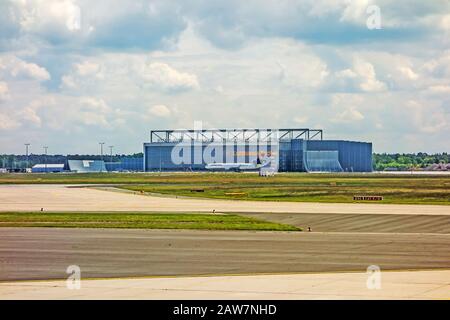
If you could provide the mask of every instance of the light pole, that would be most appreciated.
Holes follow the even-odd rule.
[[[104,146],[105,142],[99,142],[99,143],[101,150],[101,160],[103,160],[103,144]]]
[[[111,145],[110,147],[109,145],[110,151],[110,161],[112,164],[113,160],[112,162],[113,154],[113,147],[115,147]]]
[[[30,143],[26,143],[24,144],[26,147],[26,169],[28,168],[29,164],[29,157],[28,155],[30,154],[28,154]]]
[[[44,159],[45,163],[45,173],[47,173],[47,156],[48,146],[43,146],[43,147],[45,154],[45,161]]]

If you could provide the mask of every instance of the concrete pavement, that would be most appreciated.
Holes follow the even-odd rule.
[[[234,299],[450,299],[450,269],[441,271],[421,271],[381,272],[379,286],[373,286],[367,287],[368,274],[363,272],[359,273],[327,273],[305,274],[238,276],[196,277],[154,278],[130,279],[88,280],[81,279],[81,286],[79,290],[67,288],[66,281],[32,281],[0,283],[0,299],[217,299],[221,300]]]
[[[253,212],[322,213],[365,214],[450,215],[450,207],[441,205],[396,205],[392,204],[328,203],[284,202],[225,200],[164,197],[149,196],[123,192],[113,192],[84,187],[76,188],[69,188],[63,185],[0,185],[0,211],[39,211],[42,207],[46,211],[156,211],[179,212],[212,212],[214,209],[219,212]]]

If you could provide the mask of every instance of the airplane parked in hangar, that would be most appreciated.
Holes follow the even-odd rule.
[[[258,169],[269,167],[271,164],[271,158],[266,158],[262,163],[259,157],[257,159],[253,161],[250,163],[211,163],[206,165],[205,167],[207,170],[216,171],[234,171],[238,172],[243,171],[260,170]]]

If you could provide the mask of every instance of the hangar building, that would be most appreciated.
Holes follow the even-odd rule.
[[[323,140],[323,130],[317,129],[202,129],[200,130],[151,130],[150,135],[150,142],[144,144],[144,171],[199,171],[206,170],[205,166],[210,163],[251,163],[266,158],[270,158],[273,166],[280,172],[372,172],[372,143],[340,140]]]
[[[31,172],[34,173],[48,173],[63,172],[64,170],[65,165],[63,164],[36,164],[31,168]]]
[[[102,160],[68,160],[68,166],[70,171],[73,172],[81,173],[102,172],[107,172],[104,161]]]

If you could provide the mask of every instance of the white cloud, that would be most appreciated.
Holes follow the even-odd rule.
[[[7,115],[2,112],[0,114],[0,130],[11,130],[17,128],[19,125],[19,123],[14,119]]]
[[[361,69],[358,75],[350,81],[355,87],[359,87],[364,83],[369,85],[369,92],[401,91],[409,91],[413,90],[417,92],[426,88],[433,83],[433,79],[427,74],[428,72],[423,66],[426,61],[423,57],[418,57],[411,55],[388,52],[379,50],[375,51],[370,50],[355,54],[354,64],[358,63],[363,66],[367,63],[371,65]],[[372,91],[370,91],[370,85],[376,83]]]
[[[112,109],[108,106],[104,100],[92,97],[82,97],[79,102],[79,106],[74,110],[76,113],[75,117],[84,125],[93,126],[95,125],[107,127],[109,126],[108,116],[112,114]]]
[[[336,12],[340,11],[344,13],[346,13],[342,10],[345,8],[345,0],[340,0],[342,1],[337,0],[333,1],[323,0],[316,0],[311,2],[311,8],[308,12],[308,15],[315,17],[323,17]]]
[[[163,46],[166,41],[176,37],[178,33],[185,28],[186,22],[178,11],[179,5],[175,3],[170,3],[166,1],[154,0],[150,3],[146,0],[109,0],[105,1],[65,0],[15,0],[3,5],[0,9],[8,12],[6,26],[17,33],[12,35],[7,33],[6,27],[6,37],[26,35],[27,40],[31,38],[37,42],[62,48],[66,46],[70,47],[75,46],[108,48],[125,46],[129,48],[152,48],[158,46]]]
[[[332,123],[350,123],[354,124],[364,119],[364,115],[358,110],[364,103],[364,99],[360,95],[336,94],[332,96],[332,106],[333,110],[335,110],[331,120]]]
[[[30,129],[29,124],[48,130],[54,130],[62,132],[73,132],[81,126],[86,128],[91,127],[111,129],[111,123],[118,119],[116,112],[101,98],[85,96],[81,97],[69,97],[57,95],[46,95],[32,101],[27,105],[22,108],[16,110],[11,113],[18,125],[25,126]],[[54,114],[58,114],[57,118]]]
[[[411,80],[417,80],[419,77],[420,76],[411,69],[412,68],[406,67],[398,67],[398,70],[406,77]]]
[[[426,72],[431,75],[435,77],[450,78],[450,49],[449,49],[441,55],[425,63],[423,67]]]
[[[68,30],[72,31],[79,29],[80,9],[75,3],[75,1],[69,0],[27,0],[23,1],[14,1],[19,7],[21,11],[20,24],[25,31],[38,32],[53,25],[65,26]]]
[[[448,131],[450,127],[450,117],[446,111],[440,106],[430,106],[430,104],[427,105],[420,101],[414,100],[408,100],[403,110],[405,118],[410,119],[411,123],[415,128],[417,130],[423,133],[434,134],[444,131]]]
[[[354,63],[354,72],[361,78],[361,82],[359,86],[363,91],[370,92],[375,92],[382,91],[386,90],[386,84],[378,80],[377,81],[375,70],[372,64],[369,63],[360,59],[356,59]]]
[[[224,90],[223,86],[219,85],[215,87],[214,90],[216,92],[220,94],[224,94],[225,90]]]
[[[332,122],[350,122],[360,121],[364,119],[364,115],[354,107],[350,106],[351,107],[346,107],[343,111],[337,114],[332,120]]]
[[[307,123],[307,122],[309,119],[309,117],[305,116],[296,116],[298,117],[294,117],[294,122],[298,124],[303,124]]]
[[[434,85],[429,88],[431,92],[441,94],[449,94],[450,96],[450,85]]]
[[[76,88],[77,86],[77,85],[74,79],[71,75],[64,75],[61,80],[62,80],[62,85],[60,86],[67,88]]]
[[[107,54],[93,59],[73,64],[71,70],[61,77],[61,88],[76,93],[91,93],[107,91],[109,93],[115,93],[126,92],[130,93],[134,90],[146,90],[150,89],[153,91],[168,94],[175,93],[197,89],[200,87],[196,75],[192,73],[182,72],[166,63],[158,62],[146,63],[149,57],[143,54]]]
[[[350,69],[345,69],[336,73],[336,76],[339,78],[356,78],[357,76],[357,74],[353,71]]]
[[[340,18],[340,21],[347,21],[357,23],[364,23],[364,25],[367,18],[366,10],[371,3],[373,1],[367,0],[349,0],[351,1],[349,1],[345,0],[340,2],[345,2],[346,5],[344,9]]]
[[[319,56],[313,53],[306,45],[289,42],[280,42],[271,50],[274,50],[273,54],[277,54],[279,58],[276,63],[277,63],[279,70],[279,77],[284,84],[299,90],[317,89],[325,80],[329,76],[329,71],[326,62],[322,60]]]
[[[153,87],[159,88],[166,91],[179,91],[195,89],[199,88],[199,84],[196,75],[191,73],[181,72],[173,68],[166,63],[154,62],[145,65],[139,72],[146,85]]]
[[[81,87],[79,86],[90,87],[98,85],[98,81],[104,81],[104,74],[102,71],[102,66],[98,63],[93,62],[89,61],[84,61],[80,63],[76,63],[72,66],[72,70],[67,74],[63,75],[61,79],[61,87],[67,89],[76,89]]]
[[[10,75],[11,76],[16,78],[20,78],[36,80],[41,81],[49,80],[51,77],[49,73],[45,68],[38,65],[34,63],[30,63],[19,58],[14,55],[7,54],[0,57],[0,63],[2,66],[0,70],[4,75],[5,77]],[[9,75],[4,72],[9,72]]]
[[[46,69],[37,65],[33,63],[27,63],[23,61],[20,61],[12,68],[11,73],[14,77],[20,76],[24,76],[43,81],[45,80],[49,80],[50,79],[50,75]]]
[[[316,88],[322,84],[324,80],[329,74],[326,64],[322,62],[318,59],[314,59],[307,61],[303,60],[299,60],[298,63],[292,63],[288,66],[280,63],[279,66],[281,70],[280,72],[280,76],[282,80],[286,85],[294,87],[301,89],[310,88]]]
[[[77,74],[81,76],[94,75],[98,75],[100,71],[100,65],[97,63],[92,62],[88,61],[84,61],[84,62],[76,64],[75,67]]]
[[[8,84],[5,82],[0,82],[0,101],[5,100],[9,98],[9,91]]]
[[[425,145],[431,151],[442,151],[449,132],[449,107],[450,52],[448,38],[448,1],[421,2],[420,6],[401,1],[376,0],[381,9],[383,32],[371,31],[366,29],[367,6],[375,1],[323,0],[285,1],[267,0],[262,3],[257,0],[218,2],[198,0],[193,5],[175,1],[110,0],[106,1],[68,0],[17,0],[14,9],[0,1],[0,70],[1,128],[11,128],[7,140],[0,138],[1,149],[16,149],[11,141],[20,140],[25,132],[69,152],[75,147],[83,151],[91,137],[103,135],[132,152],[140,149],[145,132],[152,127],[191,127],[194,120],[202,120],[210,126],[316,126],[325,128],[325,137],[374,140],[375,151],[416,151],[417,146]],[[407,135],[425,143],[405,145],[401,139]],[[77,21],[76,5],[81,8],[81,21]],[[433,135],[433,140],[423,136],[425,132]],[[394,144],[392,136],[402,141]],[[407,104],[414,99],[418,106]]]
[[[154,105],[148,109],[149,114],[157,117],[161,117],[166,118],[170,116],[171,116],[171,111],[167,106],[163,105]]]
[[[329,90],[335,90],[373,92],[381,92],[387,90],[387,84],[377,78],[374,65],[370,63],[360,56],[356,56],[353,60],[352,67],[344,69],[334,72],[327,83]]]
[[[38,115],[34,107],[26,107],[24,110],[19,113],[20,118],[24,121],[30,122],[31,123],[39,127],[41,126],[41,119]]]
[[[441,28],[445,30],[450,31],[450,14],[447,14],[441,17],[441,19],[440,24]]]

